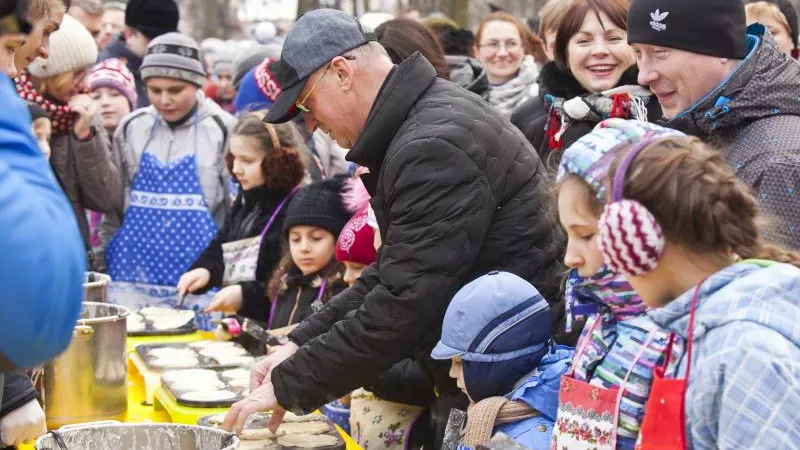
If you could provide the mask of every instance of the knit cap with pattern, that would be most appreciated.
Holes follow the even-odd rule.
[[[350,214],[342,202],[341,193],[343,186],[343,178],[335,178],[328,180],[317,182],[304,187],[295,194],[287,209],[283,227],[284,234],[288,233],[291,227],[303,225],[319,227],[330,231],[336,239],[350,218]]]
[[[148,47],[147,53],[140,68],[143,81],[155,77],[171,78],[189,82],[199,87],[203,86],[206,73],[201,59],[199,46],[197,42],[191,38],[176,32],[172,32],[160,36],[152,41]]]
[[[115,89],[124,95],[128,101],[132,111],[136,109],[137,101],[137,95],[134,77],[126,65],[122,60],[115,58],[111,58],[96,65],[92,70],[88,77],[88,84],[91,91],[104,87]]]
[[[96,61],[98,57],[98,51],[97,46],[91,34],[80,22],[66,14],[59,29],[50,36],[50,44],[49,55],[48,59],[38,58],[29,66],[29,73],[36,78],[43,79],[91,67]]]

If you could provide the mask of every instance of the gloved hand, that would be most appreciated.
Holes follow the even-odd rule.
[[[3,417],[0,421],[0,437],[4,446],[18,446],[24,443],[32,441],[47,432],[45,414],[38,402],[34,399]]]

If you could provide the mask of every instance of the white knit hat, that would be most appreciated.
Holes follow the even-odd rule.
[[[48,78],[66,73],[91,67],[97,61],[98,55],[97,46],[91,34],[80,22],[68,15],[65,15],[60,27],[50,38],[50,54],[48,59],[38,58],[29,66],[29,73],[36,78]]]

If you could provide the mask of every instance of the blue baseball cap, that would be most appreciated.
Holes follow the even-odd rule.
[[[331,9],[317,9],[309,12],[300,17],[289,32],[284,42],[281,54],[278,81],[283,89],[265,118],[266,123],[284,123],[295,117],[299,112],[295,103],[311,74],[334,58],[377,39],[374,33],[366,31],[355,17],[342,11]]]
[[[551,336],[551,317],[549,305],[536,288],[525,280],[512,273],[493,271],[471,282],[458,291],[448,306],[444,319],[441,339],[431,353],[433,359],[444,360],[461,356],[465,361],[488,362],[510,361],[532,353],[540,353],[546,348]]]

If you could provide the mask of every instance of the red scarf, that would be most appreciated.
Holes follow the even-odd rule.
[[[48,115],[51,121],[54,132],[65,133],[71,133],[75,122],[77,119],[77,114],[73,112],[68,105],[58,104],[42,96],[35,88],[28,73],[25,71],[15,79],[16,88],[21,98],[27,102],[35,104],[42,108]]]

